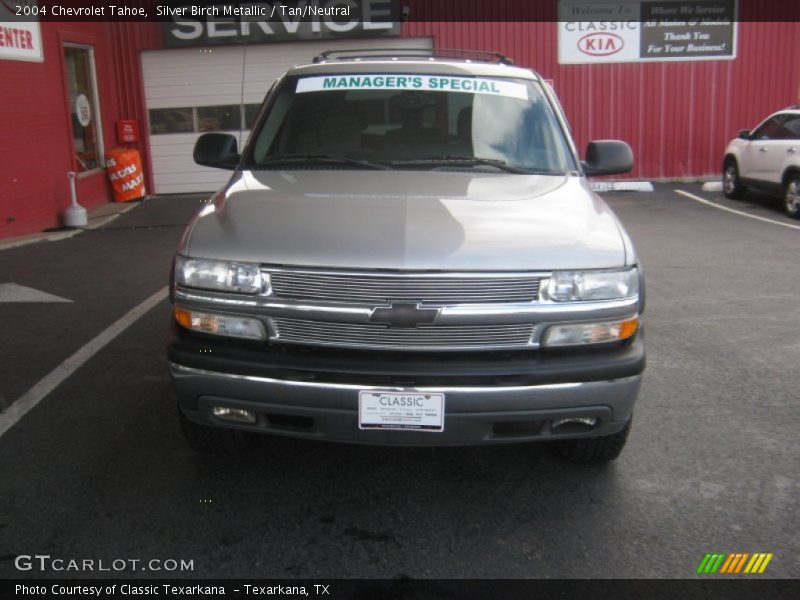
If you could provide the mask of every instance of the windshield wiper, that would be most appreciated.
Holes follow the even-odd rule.
[[[512,166],[502,159],[498,159],[453,155],[440,156],[416,159],[390,161],[392,165],[433,164],[441,163],[444,164],[459,164],[467,166],[492,166],[504,171],[513,173],[522,174],[545,173],[550,174],[550,171],[536,171],[519,167]]]
[[[386,170],[390,168],[386,165],[365,160],[362,160],[338,155],[318,153],[320,154],[291,154],[268,157],[263,161],[255,165],[261,167],[261,166],[276,165],[286,163],[311,162],[327,162],[343,164],[350,164],[360,166],[364,168]]]

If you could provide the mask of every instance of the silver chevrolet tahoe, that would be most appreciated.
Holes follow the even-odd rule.
[[[640,322],[644,304],[643,274],[630,238],[608,206],[593,192],[585,177],[625,172],[632,167],[633,153],[625,142],[605,140],[589,143],[583,163],[578,156],[564,114],[552,90],[539,75],[492,54],[398,50],[327,52],[281,76],[270,89],[241,153],[233,135],[214,133],[200,137],[193,153],[197,164],[233,170],[231,180],[193,217],[178,246],[171,282],[174,321],[169,356],[183,432],[194,449],[221,452],[240,450],[254,432],[365,444],[442,445],[551,441],[566,458],[587,463],[616,459],[627,438],[646,360]]]

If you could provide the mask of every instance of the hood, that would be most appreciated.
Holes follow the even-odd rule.
[[[458,171],[273,170],[237,172],[226,187],[193,219],[178,251],[189,256],[295,266],[365,269],[476,271],[540,270],[621,267],[626,261],[624,240],[615,216],[583,179],[574,175],[552,176],[466,172]]]

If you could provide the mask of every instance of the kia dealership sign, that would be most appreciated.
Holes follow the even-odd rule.
[[[736,28],[737,0],[659,0],[655,1],[623,0],[616,2],[595,2],[591,0],[559,0],[558,46],[559,64],[603,64],[613,62],[644,62],[734,59],[736,55]]]

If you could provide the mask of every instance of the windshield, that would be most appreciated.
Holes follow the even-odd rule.
[[[301,163],[340,163],[351,166],[371,166],[377,168],[439,168],[443,166],[498,168],[516,172],[563,173],[576,168],[561,127],[538,82],[516,79],[390,74],[363,74],[290,78],[279,89],[268,114],[254,134],[249,155],[244,163],[247,168],[266,168]]]

